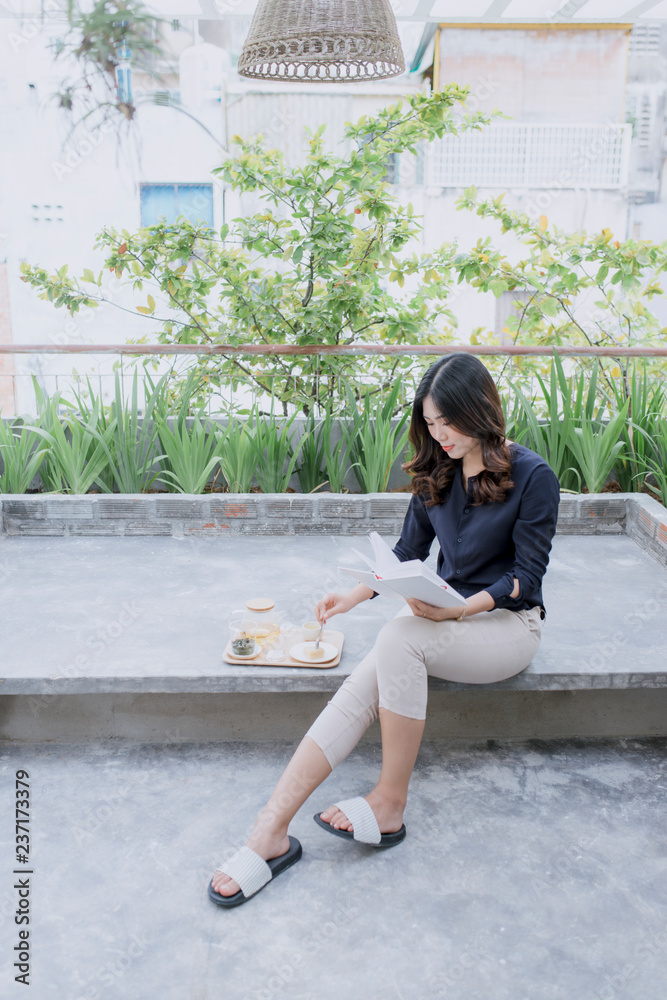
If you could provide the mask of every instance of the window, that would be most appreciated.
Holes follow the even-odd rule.
[[[213,184],[142,184],[140,189],[141,205],[141,222],[143,226],[155,225],[162,219],[168,223],[173,222],[182,214],[194,225],[198,220],[213,227]]]
[[[661,127],[661,113],[660,102],[662,86],[629,84],[626,93],[626,120],[633,125],[633,137],[639,148],[645,150],[650,150],[655,129]]]
[[[387,163],[387,174],[386,179],[389,184],[395,185],[418,186],[424,184],[424,143],[419,143],[416,148],[416,156],[408,152],[400,154],[394,153],[389,155]]]
[[[630,37],[629,50],[630,54],[642,57],[647,56],[660,56],[662,26],[659,22],[649,23],[644,24],[634,23]]]

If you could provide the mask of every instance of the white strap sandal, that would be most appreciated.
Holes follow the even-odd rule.
[[[365,844],[384,847],[394,846],[404,840],[406,835],[406,829],[404,823],[397,832],[382,834],[372,809],[366,799],[360,796],[334,803],[340,809],[352,824],[353,832],[334,828],[327,822],[321,819],[321,812],[313,817],[317,824],[329,832],[344,839],[356,841]]]
[[[290,847],[286,853],[267,862],[248,846],[244,846],[215,870],[226,874],[240,886],[239,891],[231,896],[223,896],[213,888],[213,880],[209,883],[208,890],[209,898],[218,905],[229,908],[243,903],[256,894],[276,876],[297,862],[302,854],[301,845],[297,839],[289,836]]]

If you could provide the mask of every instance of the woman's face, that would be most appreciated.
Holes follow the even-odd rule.
[[[468,454],[481,451],[481,439],[467,436],[456,430],[452,425],[447,423],[444,418],[439,415],[433,399],[428,395],[423,402],[423,416],[431,435],[452,459],[461,459]]]

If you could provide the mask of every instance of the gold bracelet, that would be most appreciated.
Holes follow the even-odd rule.
[[[466,617],[467,607],[464,606],[462,610],[460,615],[454,620],[458,621],[462,621]]]

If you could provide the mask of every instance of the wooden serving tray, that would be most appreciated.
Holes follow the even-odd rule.
[[[222,655],[223,659],[226,663],[254,666],[287,667],[295,667],[309,669],[328,669],[337,666],[340,662],[344,640],[343,632],[325,629],[320,640],[334,644],[338,650],[337,654],[332,660],[322,663],[315,661],[307,663],[294,660],[289,654],[289,649],[298,642],[303,641],[301,631],[283,631],[286,645],[286,658],[280,661],[271,661],[264,658],[263,651],[257,656],[250,658],[237,656],[231,652],[229,642]]]

